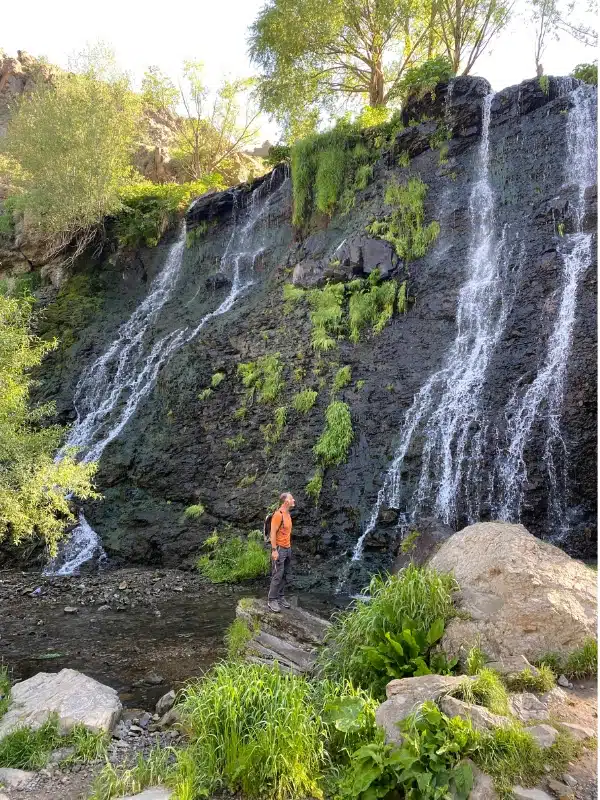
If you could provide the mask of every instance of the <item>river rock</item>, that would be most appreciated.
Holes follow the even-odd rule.
[[[465,720],[471,721],[473,728],[479,731],[486,732],[492,730],[497,727],[505,727],[511,725],[511,720],[504,716],[498,715],[491,712],[482,706],[467,703],[457,698],[450,696],[445,696],[438,702],[441,709],[447,716],[452,718],[457,716]]]
[[[122,710],[122,705],[115,690],[77,671],[70,669],[63,669],[58,674],[39,673],[24,681],[15,684],[11,690],[11,701],[7,711],[0,721],[0,739],[18,727],[39,728],[51,714],[57,713],[61,733],[67,733],[75,724],[82,724],[90,730],[99,732],[112,730]]]
[[[523,526],[499,522],[487,522],[468,526],[444,543],[429,564],[442,572],[453,572],[460,587],[459,603],[462,611],[469,615],[469,619],[455,618],[448,623],[441,645],[452,656],[463,654],[470,645],[478,642],[482,650],[494,660],[522,655],[533,661],[549,651],[570,652],[596,631],[597,617],[596,578],[592,571],[557,548],[534,537]]]
[[[160,716],[164,715],[168,711],[173,707],[176,698],[176,694],[174,690],[170,690],[160,698],[156,704],[156,713]]]
[[[465,680],[465,677],[445,676],[432,674],[423,676],[394,680],[387,684],[386,688],[387,700],[379,706],[376,712],[376,723],[384,729],[387,743],[401,743],[401,736],[397,725],[426,701],[435,701]]]
[[[36,772],[10,768],[0,768],[0,785],[2,785],[9,789],[24,790],[36,776]]]
[[[540,724],[538,725],[526,728],[527,732],[531,734],[542,749],[545,749],[553,745],[558,735],[558,731],[550,725],[544,724]]]
[[[573,688],[573,684],[567,679],[565,675],[561,674],[558,678],[557,680],[557,684],[562,687],[565,688],[571,689]]]
[[[138,794],[134,795],[123,796],[119,798],[115,800],[169,800],[173,794],[172,790],[162,787],[153,787],[145,790]]]

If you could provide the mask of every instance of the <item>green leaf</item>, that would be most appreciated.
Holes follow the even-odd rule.
[[[444,630],[444,620],[441,618],[437,618],[433,623],[429,630],[427,634],[427,642],[430,646],[434,644],[442,637]]]
[[[365,703],[364,699],[358,696],[345,696],[328,703],[325,707],[323,716],[325,721],[329,724],[333,724],[336,729],[342,732],[346,733],[359,730],[362,724],[360,718],[364,708]]]

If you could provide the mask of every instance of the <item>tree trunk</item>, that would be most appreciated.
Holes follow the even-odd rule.
[[[378,56],[371,69],[371,74],[369,90],[369,105],[374,108],[383,106],[385,105],[384,86],[384,80],[383,69],[380,56]]]

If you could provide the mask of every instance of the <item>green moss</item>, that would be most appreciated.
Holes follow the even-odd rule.
[[[85,327],[102,309],[103,301],[99,293],[100,285],[95,277],[85,273],[81,273],[71,277],[62,287],[55,300],[51,303],[41,312],[38,325],[39,334],[44,340],[59,339],[59,350],[65,351],[75,343],[77,333]]]
[[[368,232],[391,243],[394,247],[398,256],[407,262],[423,257],[439,234],[439,224],[436,220],[424,226],[424,208],[423,203],[429,187],[418,177],[413,177],[403,184],[393,182],[388,185],[385,196],[385,203],[392,207],[392,214],[384,220],[374,222],[367,228]]]
[[[209,387],[208,387],[204,389],[198,394],[198,401],[199,399],[202,403],[203,402],[209,399],[213,394],[213,390]]]

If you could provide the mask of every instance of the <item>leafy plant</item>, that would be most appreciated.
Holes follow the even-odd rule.
[[[597,61],[586,64],[580,64],[575,67],[571,73],[572,77],[583,81],[586,83],[596,86],[598,85],[598,68]]]
[[[474,645],[470,649],[467,655],[466,664],[466,671],[469,676],[474,676],[484,668],[486,661],[485,655],[478,645]]]
[[[185,516],[192,519],[197,519],[201,517],[205,512],[205,507],[200,503],[198,504],[193,504],[187,507],[184,512]]]
[[[538,83],[542,91],[545,95],[549,95],[549,77],[546,75],[541,75],[538,79]]]
[[[317,504],[322,490],[323,476],[323,471],[320,469],[317,470],[311,479],[307,483],[305,489],[306,494],[314,500],[315,504]]]
[[[258,472],[253,473],[255,474],[245,476],[239,481],[238,486],[240,488],[245,488],[254,484],[258,476]]]
[[[263,545],[263,536],[262,531],[252,531],[245,540],[238,536],[207,539],[203,546],[210,548],[210,552],[201,556],[197,562],[197,569],[212,583],[234,583],[245,580],[253,579],[268,574],[270,567],[270,557]]]
[[[313,289],[308,294],[309,303],[311,307],[310,317],[313,327],[311,339],[313,349],[327,351],[335,347],[335,338],[342,330],[344,290],[343,284],[330,284],[322,289]]]
[[[280,441],[287,419],[287,406],[282,406],[275,409],[273,422],[269,423],[263,427],[263,432],[267,447]]]
[[[400,546],[400,550],[403,554],[407,554],[413,551],[416,547],[417,541],[420,536],[420,532],[416,530],[413,530],[406,535],[402,540]]]
[[[215,389],[222,383],[226,376],[224,372],[217,372],[211,376],[211,388]]]
[[[203,402],[209,399],[213,394],[213,390],[209,387],[208,387],[204,389],[198,394],[198,399],[202,402]]]
[[[300,392],[296,393],[292,399],[292,407],[299,413],[306,414],[315,404],[318,394],[316,391],[308,389]]]
[[[326,411],[326,426],[313,449],[319,463],[324,467],[338,465],[347,459],[348,451],[354,437],[349,407],[346,403],[339,401],[332,401]]]
[[[251,402],[256,393],[259,403],[270,403],[275,401],[283,389],[284,383],[282,378],[283,366],[280,360],[280,353],[272,355],[266,355],[259,358],[254,362],[242,363],[238,365],[238,373],[241,377],[243,384],[248,391],[248,398]]]
[[[434,89],[438,83],[445,82],[455,76],[451,61],[447,56],[439,55],[407,70],[401,81],[402,94],[406,97],[415,100],[421,99],[428,94],[434,99]]]
[[[336,394],[348,385],[349,385],[352,379],[352,371],[350,366],[348,365],[339,368],[334,378],[332,389],[332,394]]]
[[[286,283],[283,287],[283,293],[284,305],[283,310],[284,314],[288,314],[292,311],[296,304],[304,298],[305,292],[302,288],[298,287],[291,283]]]
[[[225,439],[225,443],[228,448],[233,451],[238,451],[242,447],[246,440],[242,433],[238,433],[233,437],[229,437]]]
[[[359,342],[362,330],[367,326],[372,326],[374,333],[380,333],[393,315],[397,288],[397,283],[393,280],[380,283],[379,270],[374,270],[366,281],[353,281],[350,285],[349,315],[350,337],[351,341]]]

